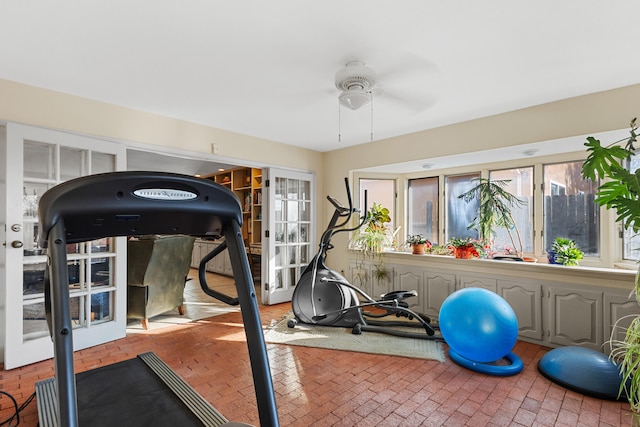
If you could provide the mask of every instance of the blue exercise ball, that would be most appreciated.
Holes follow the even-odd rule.
[[[518,322],[514,311],[507,301],[497,294],[482,288],[464,288],[453,293],[446,298],[442,305],[439,315],[439,326],[443,337],[447,344],[458,354],[472,361],[481,362],[493,362],[501,359],[510,353],[516,342],[518,334]]]

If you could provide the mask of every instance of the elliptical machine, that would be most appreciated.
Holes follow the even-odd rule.
[[[329,224],[321,237],[318,252],[304,270],[294,290],[292,298],[292,309],[295,317],[288,321],[288,327],[293,328],[300,322],[307,324],[351,328],[353,334],[360,334],[364,331],[374,331],[404,337],[442,340],[441,336],[437,335],[427,316],[412,311],[405,299],[417,296],[417,291],[393,291],[383,295],[377,300],[369,296],[365,292],[349,283],[341,274],[327,267],[325,263],[328,250],[332,249],[331,239],[335,233],[355,231],[363,226],[366,219],[366,214],[358,225],[352,228],[345,228],[354,213],[361,212],[353,206],[348,179],[344,178],[348,200],[348,207],[343,206],[331,196],[327,196],[328,201],[334,206],[335,210]],[[416,332],[396,328],[400,326],[421,328],[425,331]],[[381,320],[386,316],[406,317],[406,320]],[[366,213],[367,193],[365,190],[364,201]],[[373,308],[378,309],[373,312],[368,310]]]

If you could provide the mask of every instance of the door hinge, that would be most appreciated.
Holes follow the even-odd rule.
[[[265,187],[268,187],[266,188],[270,187],[270,181],[268,178],[265,182]]]
[[[269,230],[265,230],[265,236],[264,236],[265,238],[269,238]]]
[[[624,238],[624,232],[621,230],[619,230],[619,238],[622,238],[620,239]]]
[[[267,282],[264,283],[265,287],[265,291],[268,291],[269,289],[269,283]]]

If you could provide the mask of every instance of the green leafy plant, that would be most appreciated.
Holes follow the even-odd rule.
[[[582,250],[577,246],[575,241],[564,237],[557,237],[552,244],[551,250],[554,254],[556,263],[568,266],[576,266],[583,258],[584,254]]]
[[[523,250],[523,246],[521,236],[511,212],[515,208],[524,205],[526,202],[507,191],[505,188],[511,180],[496,180],[492,181],[485,178],[474,179],[477,183],[473,188],[457,197],[468,203],[474,200],[478,200],[478,206],[477,215],[468,227],[470,229],[477,229],[484,247],[489,247],[493,238],[495,228],[502,228],[506,229],[513,247],[517,247],[515,241],[517,239],[519,249],[518,256],[522,256]],[[515,240],[512,233],[512,229],[515,233]]]
[[[625,229],[636,232],[640,231],[640,168],[632,172],[625,167],[624,162],[629,161],[636,151],[637,134],[636,117],[630,123],[630,136],[603,147],[599,140],[593,137],[588,137],[586,144],[588,156],[583,165],[582,172],[583,177],[593,181],[606,180],[599,185],[595,201],[601,206],[615,210],[617,216],[615,221],[620,221]],[[612,334],[611,344],[612,350],[610,358],[619,364],[622,376],[620,394],[625,393],[631,408],[636,414],[640,414],[640,316],[636,316],[630,323],[623,340],[615,340]],[[636,301],[640,304],[640,270],[636,274],[634,289]]]
[[[431,243],[428,239],[419,234],[415,235],[409,235],[407,238],[406,243],[410,245],[422,244],[426,244],[430,245]]]
[[[426,252],[430,254],[437,255],[452,255],[452,252],[450,246],[432,245]]]
[[[375,264],[373,271],[373,276],[379,280],[390,278],[390,272],[384,265],[381,254],[384,248],[391,245],[391,240],[387,232],[388,230],[386,224],[391,221],[389,209],[384,207],[377,203],[373,203],[372,207],[364,214],[364,221],[361,229],[356,232],[351,239],[349,247],[362,253],[363,257],[357,268],[363,269],[364,258],[369,257],[374,258]]]
[[[482,257],[484,253],[484,247],[483,242],[470,237],[460,238],[451,237],[447,243],[449,247],[454,249],[461,248],[470,247],[472,255],[477,258]]]

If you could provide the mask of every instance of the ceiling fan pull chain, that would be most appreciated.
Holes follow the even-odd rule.
[[[338,133],[338,142],[341,142],[341,110],[340,103],[338,100],[338,122],[339,126]]]

